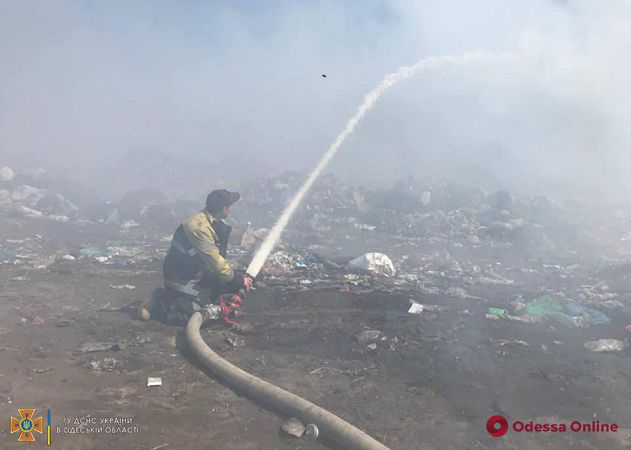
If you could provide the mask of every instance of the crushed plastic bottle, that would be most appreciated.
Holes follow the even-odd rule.
[[[312,440],[317,440],[319,436],[319,430],[316,424],[311,423],[306,426],[305,429],[304,435],[307,439]]]

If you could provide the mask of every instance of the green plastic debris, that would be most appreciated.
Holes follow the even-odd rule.
[[[492,307],[488,309],[487,313],[494,316],[501,318],[505,318],[507,315],[507,310],[502,308]]]
[[[532,316],[543,317],[557,314],[563,310],[563,307],[560,302],[551,296],[545,295],[526,304],[525,309],[525,313]]]

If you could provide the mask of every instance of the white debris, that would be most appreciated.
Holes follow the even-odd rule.
[[[412,303],[409,309],[408,308],[408,313],[413,314],[420,314],[422,313],[424,309],[423,305],[415,302],[412,302]]]
[[[69,221],[69,217],[65,215],[62,215],[52,214],[47,217],[51,220],[63,223],[65,223]]]
[[[161,386],[162,385],[162,381],[161,377],[148,377],[147,380],[147,387]]]
[[[283,424],[281,428],[285,433],[291,436],[298,438],[302,437],[305,431],[305,428],[303,424],[299,419],[292,417]]]
[[[365,330],[355,336],[355,338],[360,345],[368,344],[378,340],[382,335],[379,330]]]
[[[622,341],[615,339],[599,339],[601,340],[589,341],[584,344],[584,348],[589,351],[596,352],[611,352],[620,351],[628,346],[628,341]]]
[[[356,229],[373,231],[376,230],[377,227],[374,225],[365,224],[365,223],[356,222],[352,224]]]
[[[128,220],[122,224],[120,228],[123,230],[129,230],[127,229],[138,227],[140,224],[137,222],[133,220]]]
[[[126,289],[131,290],[136,289],[136,285],[124,284],[122,285],[110,285],[109,287],[113,289],[121,290]]]
[[[9,167],[7,166],[3,166],[5,167],[0,168],[0,181],[10,181],[14,178],[14,174],[13,170]]]
[[[308,439],[312,440],[316,440],[318,438],[319,434],[319,430],[316,424],[308,424],[305,429],[304,436]]]
[[[20,185],[13,189],[12,194],[12,200],[16,202],[26,202],[32,205],[36,204],[39,200],[43,199],[46,195],[46,190],[37,188],[29,185]]]
[[[391,260],[387,255],[380,253],[367,253],[350,261],[347,266],[351,269],[368,271],[375,274],[390,277],[394,276],[396,271],[395,270],[394,265]]]
[[[42,212],[26,206],[20,205],[22,206],[19,206],[18,210],[23,216],[31,218],[39,218],[43,217],[43,213]]]
[[[408,309],[408,313],[413,314],[420,314],[425,311],[436,312],[444,312],[448,310],[448,308],[444,306],[439,305],[427,304],[422,304],[410,299],[411,307]]]

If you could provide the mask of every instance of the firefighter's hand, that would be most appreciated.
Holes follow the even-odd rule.
[[[243,278],[243,282],[244,288],[246,291],[246,292],[253,288],[253,279],[251,276],[247,275],[246,274]]]

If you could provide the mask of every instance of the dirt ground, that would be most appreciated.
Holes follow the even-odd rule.
[[[244,319],[254,325],[254,333],[236,337],[237,346],[227,343],[225,326],[218,323],[202,331],[210,346],[238,366],[332,411],[393,449],[453,449],[476,448],[519,449],[631,449],[630,349],[612,353],[593,353],[582,348],[585,341],[602,338],[625,339],[631,334],[624,327],[631,322],[627,309],[611,313],[611,324],[578,329],[543,323],[525,323],[484,318],[489,306],[504,306],[513,295],[537,291],[543,283],[586,283],[593,269],[585,266],[584,271],[568,282],[547,272],[515,271],[515,284],[471,289],[472,298],[455,298],[415,291],[381,289],[342,291],[338,288],[291,290],[264,282],[247,298]],[[201,370],[188,351],[182,329],[153,321],[143,323],[133,317],[137,306],[151,297],[153,290],[161,285],[159,260],[123,267],[82,259],[56,262],[43,269],[28,269],[16,264],[0,264],[0,422],[0,449],[25,448],[9,430],[9,420],[21,408],[36,408],[46,421],[46,409],[52,410],[52,447],[67,449],[303,449],[336,448],[322,439],[315,442],[287,437],[279,430],[286,418],[240,395]],[[512,431],[500,438],[491,437],[486,430],[487,417],[500,413],[509,419],[544,423],[598,420],[619,425],[618,433],[517,433]],[[92,235],[72,232],[71,225],[51,227],[40,222],[6,221],[0,228],[0,239],[20,239],[40,233],[63,246],[89,242]],[[130,432],[92,432],[63,433],[63,427],[86,418],[120,420]],[[444,306],[446,310],[413,315],[407,313],[410,298],[422,303]],[[374,350],[355,339],[358,334],[371,328],[381,333]],[[116,342],[116,348],[82,354],[81,345],[92,342]],[[146,387],[147,377],[162,377],[162,386]],[[36,436],[36,447],[45,446],[45,434]],[[136,289],[115,289],[111,287],[128,284]]]

